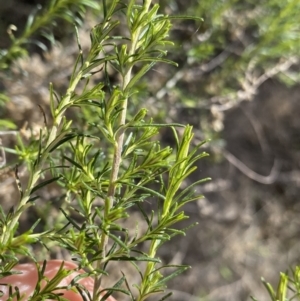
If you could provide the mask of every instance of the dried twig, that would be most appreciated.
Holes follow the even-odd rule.
[[[263,176],[259,174],[252,170],[248,167],[231,153],[225,150],[222,150],[222,153],[227,160],[233,165],[241,172],[249,178],[255,181],[266,185],[271,184],[275,182],[279,174],[280,163],[279,160],[275,159],[273,166],[269,175],[267,176]]]

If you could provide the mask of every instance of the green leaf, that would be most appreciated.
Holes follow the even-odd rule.
[[[276,295],[274,290],[270,283],[267,283],[264,279],[263,277],[261,280],[266,288],[270,296],[272,301],[277,301],[276,299]]]
[[[0,119],[0,128],[8,130],[7,129],[13,130],[17,129],[17,128],[16,124],[12,121],[7,119]]]
[[[82,166],[72,159],[66,156],[63,156],[63,158],[70,162],[73,166],[75,166],[80,170],[84,172],[84,170]]]
[[[129,248],[120,238],[109,232],[110,233],[105,233],[111,238],[112,238],[113,241],[117,243],[120,247],[124,248],[127,252],[130,252],[130,249]]]
[[[160,299],[159,300],[159,301],[163,301],[167,299],[168,298],[173,295],[173,292],[171,292],[167,294]]]
[[[111,257],[110,256],[110,260],[115,261],[136,261],[151,262],[160,263],[161,261],[161,260],[157,258],[153,258],[146,256],[119,256],[113,257],[115,256]]]
[[[276,300],[281,301],[286,301],[286,297],[287,293],[288,283],[289,279],[287,274],[283,273],[280,273],[280,280],[277,288],[276,299]]]
[[[188,266],[183,266],[185,265],[179,266],[173,265],[169,265],[167,266],[163,266],[158,269],[157,269],[154,271],[153,272],[160,270],[160,269],[172,267],[173,268],[177,268],[176,271],[173,272],[167,276],[163,277],[160,281],[156,283],[156,286],[160,286],[165,284],[167,282],[185,271],[190,268],[192,267]]]
[[[62,177],[61,176],[57,176],[59,177],[52,178],[48,180],[42,182],[32,188],[31,193],[31,194],[35,192],[43,187],[45,187],[45,186],[58,180]]]

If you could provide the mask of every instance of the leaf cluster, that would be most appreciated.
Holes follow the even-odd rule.
[[[293,270],[292,268],[289,274],[289,271],[288,271],[284,273],[282,271],[280,274],[280,278],[276,289],[270,283],[266,282],[266,280],[262,278],[262,281],[269,295],[271,301],[286,301],[299,300],[300,298],[300,267],[296,266]],[[256,301],[259,300],[252,296],[252,300]]]
[[[15,151],[19,156],[20,162],[26,163],[30,179],[24,184],[19,178],[18,167],[15,172],[20,196],[16,206],[7,213],[1,209],[0,230],[0,259],[5,267],[2,276],[11,268],[10,262],[18,262],[20,256],[31,257],[35,262],[35,256],[31,251],[31,244],[38,243],[49,250],[54,246],[67,250],[81,268],[96,280],[92,300],[99,300],[101,292],[101,278],[108,275],[107,266],[110,261],[123,261],[132,263],[141,277],[140,283],[135,284],[137,291],[136,298],[130,289],[124,274],[103,298],[118,290],[128,295],[134,300],[144,300],[154,294],[163,292],[167,281],[186,270],[188,266],[164,266],[157,256],[158,248],[177,234],[185,234],[184,230],[178,229],[176,225],[187,218],[183,210],[184,204],[202,197],[193,189],[204,180],[200,180],[182,190],[185,180],[196,170],[196,162],[208,154],[199,151],[202,143],[192,147],[193,127],[175,124],[157,124],[147,116],[147,109],[143,108],[129,116],[128,108],[134,111],[131,102],[132,95],[138,94],[137,83],[156,64],[162,62],[177,65],[165,58],[167,46],[172,44],[168,39],[171,23],[169,17],[159,13],[159,6],[147,0],[142,3],[132,0],[127,4],[114,0],[109,3],[103,2],[103,19],[90,32],[91,47],[88,53],[84,55],[78,39],[78,53],[65,95],[58,96],[53,85],[49,85],[52,125],[45,123],[38,136],[25,143],[21,138]],[[36,230],[39,220],[24,234],[19,226],[20,217],[41,198],[43,189],[54,182],[60,185],[63,203],[60,209],[61,213],[53,227],[42,232]],[[90,125],[93,135],[78,127],[73,126],[72,119],[68,119],[65,114],[74,108],[91,110],[96,117]],[[138,211],[147,226],[145,230],[139,229],[139,223],[134,234],[125,224],[133,210]],[[174,149],[170,146],[162,146],[157,137],[159,130],[166,127],[171,128],[176,144]],[[121,16],[126,16],[127,30],[123,36],[115,35]],[[109,85],[107,68],[115,69],[120,79],[116,85]],[[44,23],[43,17],[34,17],[29,23],[25,32],[32,30]],[[69,1],[53,1],[49,7],[49,14],[54,17],[60,10],[56,7]],[[43,290],[48,298],[53,298],[54,285]],[[144,202],[152,203],[157,208],[150,212],[145,209]],[[93,77],[101,72],[104,79],[93,84]],[[57,280],[66,276],[62,268],[57,275]],[[93,5],[88,1],[83,1],[82,8]],[[137,264],[141,261],[147,263],[144,270]],[[33,298],[41,294],[38,284]],[[164,277],[166,268],[170,268],[174,271]],[[147,240],[150,244],[148,249],[144,249],[144,244]],[[180,136],[177,130],[183,128]]]
[[[5,49],[0,49],[0,70],[8,69],[12,63],[18,60],[18,58],[28,55],[27,51],[28,45],[33,44],[39,47],[44,51],[48,50],[46,45],[37,38],[37,33],[53,44],[55,43],[55,38],[52,29],[57,25],[60,20],[63,20],[69,23],[80,25],[85,15],[87,8],[91,8],[94,10],[99,11],[100,7],[95,1],[91,0],[51,0],[44,9],[40,4],[36,8],[29,16],[22,32],[16,36],[15,36],[14,32],[19,30],[15,25],[11,24],[7,30],[9,36],[11,41],[9,48]]]

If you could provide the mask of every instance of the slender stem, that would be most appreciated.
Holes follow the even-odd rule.
[[[121,161],[121,154],[123,146],[124,138],[124,130],[120,130],[117,137],[117,142],[116,140],[114,155],[111,175],[110,179],[110,183],[108,191],[108,196],[111,202],[110,205],[113,206],[113,199],[115,192],[116,187],[115,182],[117,179]],[[136,51],[139,38],[142,28],[138,27],[132,35],[131,42],[132,40],[131,48],[129,52],[129,64],[132,60],[132,58]],[[125,124],[126,120],[127,111],[128,97],[126,96],[122,104],[122,109],[119,121],[119,125],[121,126]],[[122,86],[122,91],[125,91],[126,87],[130,83],[132,71],[133,66],[131,65],[124,76]],[[151,3],[151,1],[147,0],[144,4],[144,9],[141,15],[146,14],[148,10]]]
[[[39,179],[41,174],[41,170],[44,163],[48,155],[48,148],[51,143],[56,139],[58,130],[60,126],[65,112],[69,106],[68,105],[71,101],[71,97],[76,87],[82,76],[82,69],[81,69],[70,85],[67,91],[66,95],[61,102],[60,105],[62,108],[55,117],[54,122],[47,139],[44,150],[39,159],[36,163],[32,168],[28,182],[27,186],[21,199],[17,209],[11,219],[7,223],[6,229],[3,234],[0,238],[0,246],[5,247],[9,241],[10,238],[14,232],[14,230],[24,210],[21,209],[26,206],[30,206],[26,204],[30,198],[32,190],[36,183]],[[85,66],[89,64],[89,61],[86,61]]]
[[[121,163],[121,157],[124,141],[124,137],[125,133],[124,130],[119,130],[116,139],[114,147],[114,152],[109,184],[107,198],[105,202],[105,207],[104,219],[110,211],[113,206],[115,193],[116,189],[116,181],[117,181]],[[132,60],[133,56],[136,52],[139,39],[142,28],[143,29],[140,25],[135,31],[131,33],[131,46],[128,54],[129,58],[129,64]],[[97,268],[101,269],[101,266],[105,260],[106,254],[106,249],[108,241],[108,235],[103,232],[101,236],[100,247],[102,260],[97,261]],[[119,126],[125,125],[126,121],[128,101],[128,97],[126,94],[121,106],[121,111],[119,119]],[[122,90],[124,93],[126,89],[131,80],[132,74],[132,70],[133,66],[131,64],[125,74],[123,78],[122,85]],[[101,282],[102,274],[101,274],[95,278],[93,300],[96,301],[99,294]],[[151,2],[151,0],[144,1],[143,10],[140,14],[145,14],[148,12]],[[109,227],[107,226],[107,231],[109,231]]]

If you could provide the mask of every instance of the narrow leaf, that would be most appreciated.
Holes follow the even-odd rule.
[[[62,177],[60,176],[53,178],[40,183],[34,187],[33,188],[31,191],[31,194],[43,187],[51,183],[56,181]]]

